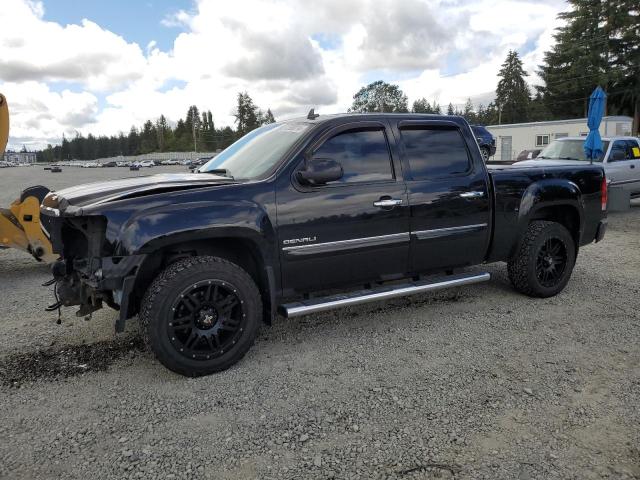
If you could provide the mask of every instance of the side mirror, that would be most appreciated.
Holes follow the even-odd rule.
[[[320,185],[341,179],[343,175],[343,170],[341,164],[333,159],[325,158],[312,158],[306,162],[305,168],[297,172],[298,181],[305,185]]]

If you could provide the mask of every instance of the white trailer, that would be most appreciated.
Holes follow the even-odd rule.
[[[486,127],[496,140],[496,152],[493,158],[494,161],[514,161],[522,150],[539,150],[545,147],[552,141],[559,138],[577,136],[586,136],[589,131],[586,118],[579,119],[561,120],[539,122],[531,122],[516,124],[490,125]],[[599,130],[602,136],[624,136],[631,135],[632,123],[632,118],[625,116],[604,116]]]

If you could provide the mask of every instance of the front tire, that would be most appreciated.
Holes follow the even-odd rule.
[[[261,298],[256,284],[246,271],[237,265],[221,258],[208,256],[200,256],[183,259],[169,266],[152,282],[143,299],[140,315],[140,323],[144,341],[163,365],[176,373],[192,377],[206,375],[227,369],[241,359],[252,345],[257,334],[262,314]]]
[[[490,152],[489,148],[485,147],[481,147],[481,152],[484,162],[486,163],[489,161],[490,157]]]
[[[576,249],[574,241],[569,231],[561,224],[549,221],[534,221],[528,226],[521,245],[517,253],[508,263],[508,273],[510,281],[516,290],[529,296],[545,298],[556,295],[564,289],[570,278],[576,260]]]

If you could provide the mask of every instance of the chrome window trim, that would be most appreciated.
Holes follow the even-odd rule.
[[[353,249],[396,243],[408,242],[410,239],[410,232],[399,233],[379,236],[358,238],[331,242],[291,246],[282,248],[283,251],[291,255],[307,255]]]
[[[461,226],[444,228],[418,231],[412,232],[412,234],[420,240],[438,238],[446,236],[477,231],[484,229],[488,227],[488,223],[478,224]]]

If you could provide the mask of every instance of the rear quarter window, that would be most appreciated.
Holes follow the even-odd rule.
[[[457,128],[445,127],[433,127],[412,126],[401,128],[401,135],[407,161],[409,165],[411,178],[415,180],[426,180],[456,175],[463,175],[470,170],[471,164],[466,144],[461,133]]]

